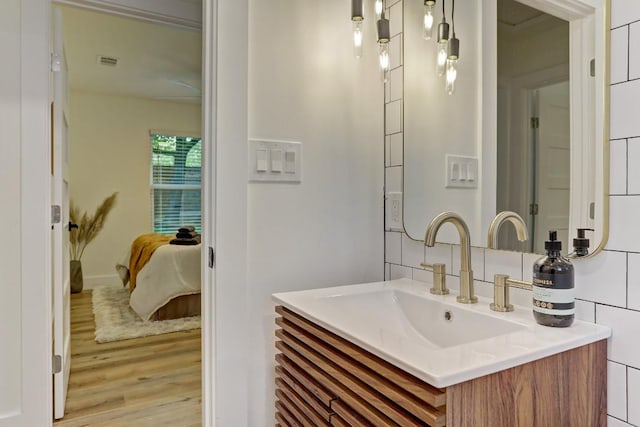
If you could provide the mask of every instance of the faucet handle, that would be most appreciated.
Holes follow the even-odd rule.
[[[494,311],[503,312],[510,312],[515,309],[509,300],[509,287],[514,287],[527,290],[532,290],[532,283],[522,281],[509,279],[509,275],[499,274],[494,274],[494,302],[490,304],[490,309]]]
[[[433,287],[429,289],[432,294],[440,295],[444,295],[449,294],[449,290],[446,286],[446,268],[445,264],[441,263],[437,263],[433,264],[423,262],[420,265],[425,268],[429,269],[433,271]]]

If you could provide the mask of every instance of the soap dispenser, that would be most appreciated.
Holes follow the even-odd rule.
[[[567,256],[567,258],[573,258],[582,257],[588,255],[590,242],[585,236],[585,231],[595,231],[594,229],[586,228],[577,228],[577,238],[573,238],[573,243],[574,251]]]
[[[575,312],[574,281],[574,275],[573,264],[561,256],[562,242],[557,240],[557,231],[549,231],[549,240],[545,242],[546,256],[539,259],[533,264],[533,312],[536,322],[543,326],[562,327],[568,327],[573,323]]]

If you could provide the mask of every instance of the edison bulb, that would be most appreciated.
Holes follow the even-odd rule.
[[[446,64],[446,78],[445,89],[448,95],[452,95],[455,91],[455,84],[457,76],[457,59],[447,59]]]
[[[447,58],[448,57],[447,48],[447,40],[443,40],[437,44],[437,60],[436,67],[438,76],[442,76],[445,74]]]
[[[387,73],[389,69],[390,64],[389,53],[389,47],[388,43],[379,43],[379,64],[382,76],[382,80],[386,82],[387,77]]]
[[[361,21],[353,21],[353,34],[354,56],[359,59],[362,55],[363,36],[362,25],[363,22]]]
[[[425,4],[424,8],[423,29],[423,36],[425,40],[429,40],[432,38],[434,18],[433,13],[434,8],[433,4]]]
[[[375,3],[375,9],[376,19],[380,19],[382,13],[383,7],[383,0],[376,0]]]

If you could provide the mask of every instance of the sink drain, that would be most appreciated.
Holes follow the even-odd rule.
[[[450,311],[445,311],[444,315],[444,319],[447,321],[451,322],[453,318],[453,313]]]

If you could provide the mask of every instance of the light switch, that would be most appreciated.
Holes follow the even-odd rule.
[[[283,172],[282,171],[283,165],[283,161],[282,159],[283,155],[283,151],[280,149],[271,149],[271,171],[277,173]]]
[[[267,155],[267,150],[265,149],[257,149],[256,152],[256,170],[259,172],[266,172],[268,167]]]
[[[286,151],[285,154],[285,164],[284,169],[286,173],[295,173],[295,152],[293,151]]]
[[[448,188],[478,188],[478,159],[474,157],[445,154],[445,161],[447,174],[445,186]]]

